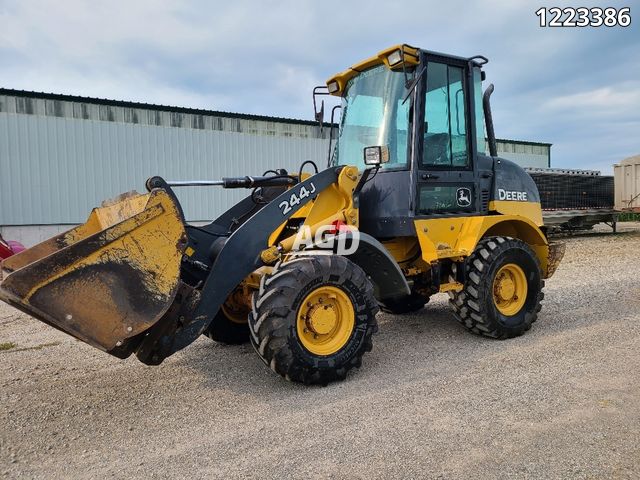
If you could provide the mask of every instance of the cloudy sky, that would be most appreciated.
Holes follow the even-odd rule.
[[[458,0],[386,1],[255,1],[69,0],[0,0],[0,83],[1,87],[308,119],[312,118],[311,89],[334,73],[392,44],[403,43],[464,56],[482,54],[488,57],[487,78],[497,86],[492,100],[498,137],[553,143],[552,166],[611,170],[611,163],[640,152],[640,4],[635,0],[603,2],[614,7],[632,6],[632,26],[625,28],[540,28],[534,11],[543,6],[606,6],[601,2],[501,0],[465,1]]]

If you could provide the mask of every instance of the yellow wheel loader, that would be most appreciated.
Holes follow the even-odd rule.
[[[461,58],[402,45],[391,47],[329,79],[326,86],[313,92],[341,97],[342,111],[335,143],[330,148],[328,168],[319,171],[312,162],[305,162],[296,174],[277,169],[265,175],[207,181],[171,182],[156,176],[146,181],[147,194],[127,193],[93,210],[87,222],[2,262],[1,299],[48,324],[119,358],[135,354],[144,364],[155,365],[203,335],[229,344],[250,341],[265,365],[289,380],[319,385],[344,378],[351,368],[360,367],[363,355],[371,349],[378,308],[398,314],[421,309],[434,293],[448,292],[455,318],[471,332],[501,339],[519,336],[530,328],[540,309],[545,278],[551,277],[563,255],[563,245],[550,243],[544,233],[538,190],[529,175],[512,162],[497,157],[489,100],[493,86],[482,92],[484,57]],[[173,190],[185,186],[251,189],[251,194],[206,226],[188,225]],[[322,107],[316,116],[322,125]]]

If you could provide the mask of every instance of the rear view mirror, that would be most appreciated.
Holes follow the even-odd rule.
[[[318,86],[313,89],[313,100],[314,112],[315,120],[318,122],[322,132],[324,125],[324,100],[321,101],[319,109],[316,99],[317,96],[322,96],[329,95],[329,93],[326,86]]]
[[[385,163],[389,162],[389,148],[386,146],[370,146],[364,148],[364,164],[372,166],[378,166]]]
[[[324,120],[324,101],[322,101],[321,104],[320,109],[315,111],[315,119],[322,127]]]

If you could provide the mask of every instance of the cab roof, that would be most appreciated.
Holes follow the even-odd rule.
[[[330,94],[337,96],[342,96],[346,87],[348,81],[363,71],[379,65],[383,65],[392,70],[402,70],[402,62],[390,64],[389,59],[392,54],[399,51],[404,61],[405,67],[418,65],[420,62],[420,51],[436,56],[445,57],[465,62],[480,58],[482,60],[476,63],[480,66],[489,61],[483,56],[476,56],[468,58],[462,57],[425,50],[405,44],[398,44],[385,49],[370,57],[355,64],[346,70],[331,77],[326,82]],[[332,89],[330,84],[335,84]]]

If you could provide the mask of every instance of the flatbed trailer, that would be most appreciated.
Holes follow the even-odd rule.
[[[610,226],[615,234],[619,215],[621,212],[611,209],[570,210],[543,210],[543,217],[544,225],[549,229],[553,231],[564,231],[566,232],[584,230],[588,230],[598,223],[604,223]]]
[[[620,212],[614,208],[614,176],[602,176],[600,171],[573,169],[543,168],[528,168],[525,169],[534,180],[539,190],[543,215],[544,225],[551,231],[560,231],[567,232],[592,229],[595,224],[604,223],[610,226],[615,233],[616,225]]]

